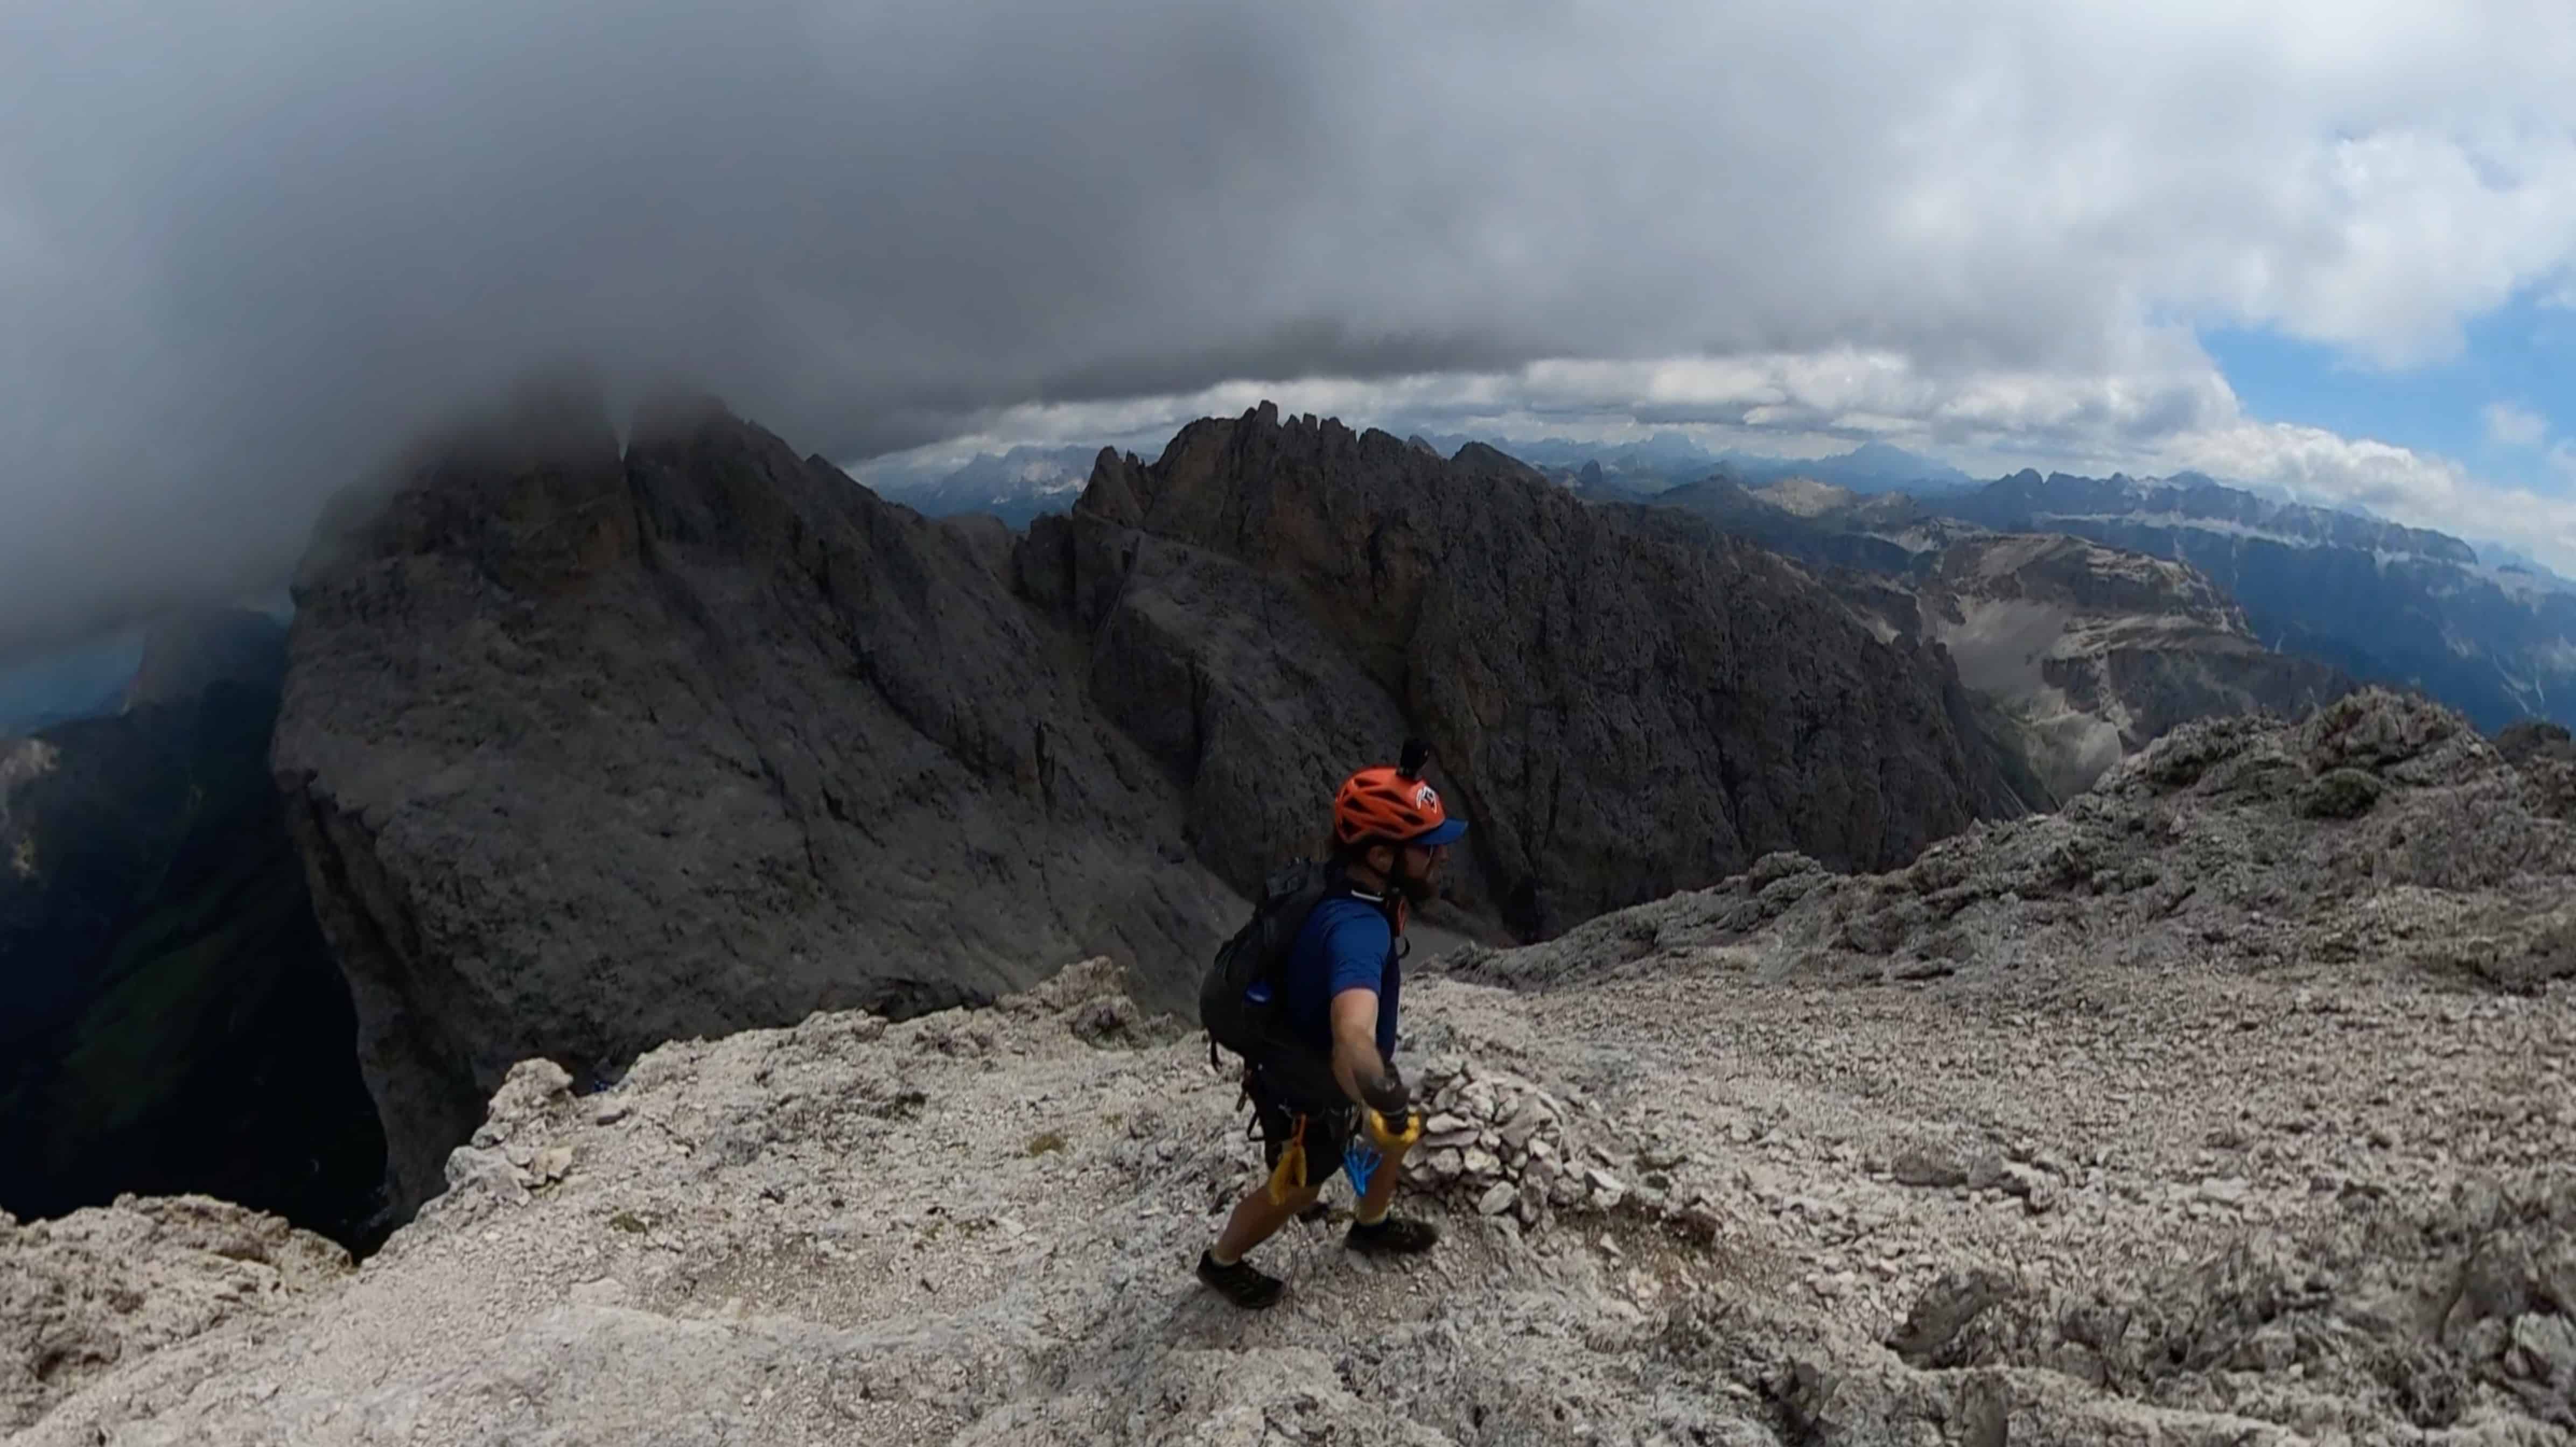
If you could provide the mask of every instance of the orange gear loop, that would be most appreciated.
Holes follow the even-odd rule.
[[[1295,1116],[1292,1138],[1283,1150],[1268,1183],[1269,1198],[1275,1204],[1284,1205],[1291,1194],[1304,1188],[1306,1181],[1304,1136],[1308,1117],[1300,1112]]]

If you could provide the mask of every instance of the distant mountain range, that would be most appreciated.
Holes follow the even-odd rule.
[[[1679,505],[1764,546],[1813,563],[1886,572],[1931,571],[1939,551],[1975,532],[2064,534],[2196,568],[2239,604],[2248,635],[2275,650],[2317,658],[2359,679],[2411,686],[2460,709],[2489,731],[2529,716],[2576,724],[2576,585],[2511,550],[2382,520],[2355,509],[2322,507],[2187,472],[2167,478],[2093,478],[2026,471],[1981,485],[1952,465],[1875,441],[1839,455],[1804,460],[1710,448],[1677,431],[1607,444],[1563,438],[1501,444],[1500,450],[1587,502]],[[959,467],[862,470],[862,478],[887,496],[934,516],[984,511],[1022,528],[1034,517],[1071,507],[1099,449],[1070,445],[982,455]],[[1486,442],[1460,434],[1429,433],[1409,439],[1417,449],[1450,457]]]
[[[1449,459],[1468,446],[1493,447],[1590,500],[1637,501],[1718,474],[1751,486],[1801,476],[1860,493],[1905,491],[1927,495],[1975,487],[1976,479],[1945,463],[1875,441],[1833,456],[1805,460],[1705,447],[1682,433],[1668,432],[1633,441],[1607,443],[1555,438],[1517,444],[1459,434],[1417,434],[1407,440]],[[857,469],[858,478],[876,492],[933,517],[986,512],[1020,529],[1037,515],[1068,510],[1088,478],[1101,447],[1087,444],[1058,447],[1018,446],[1005,453],[982,453],[962,464],[883,464]]]
[[[1972,490],[1867,496],[1798,478],[1752,488],[1720,476],[1655,495],[1655,504],[1687,509],[1740,536],[1817,567],[1861,570],[1920,582],[1941,572],[1948,553],[1970,540],[1997,535],[2059,534],[2187,566],[2233,600],[2244,636],[2280,653],[2316,659],[2361,680],[2411,687],[2462,710],[2490,733],[2526,717],[2576,724],[2576,585],[2504,549],[2481,550],[2456,537],[2341,510],[2278,500],[2189,472],[2164,479],[2092,478],[2025,471]]]
[[[2188,564],[2213,580],[2240,604],[2255,635],[2274,648],[2324,659],[2365,680],[2406,684],[2462,710],[2489,733],[2527,716],[2576,723],[2576,593],[2554,575],[2523,560],[2487,560],[2461,538],[2314,506],[2279,502],[2190,473],[2164,479],[2089,478],[2025,471],[1969,493],[1925,499],[1927,509],[2000,531],[2061,533]]]
[[[1710,450],[1682,433],[1664,432],[1635,442],[1599,443],[1558,438],[1525,443],[1487,441],[1581,493],[1605,500],[1643,500],[1667,489],[1719,475],[1750,486],[1801,476],[1863,494],[1903,491],[1928,494],[1975,487],[1978,480],[1948,464],[1888,444],[1871,442],[1845,453],[1804,460],[1736,450]],[[1473,439],[1461,435],[1429,434],[1421,440],[1448,454]]]
[[[958,466],[861,468],[858,478],[885,497],[933,517],[978,513],[996,515],[1017,530],[1039,515],[1068,510],[1089,479],[1100,446],[1079,444],[1059,447],[1020,446],[999,454],[980,454]]]
[[[1721,477],[1667,491],[1654,504],[1704,517],[1722,529],[1807,564],[1885,637],[1941,646],[1987,709],[1986,727],[2027,761],[2035,777],[2024,795],[2060,802],[2083,790],[2120,758],[2188,719],[2265,710],[2292,715],[2351,691],[2354,680],[2328,664],[2263,646],[2232,599],[2190,566],[2057,533],[1998,531],[1932,510],[1923,500],[1895,492],[1870,496],[1795,476],[1751,488]]]

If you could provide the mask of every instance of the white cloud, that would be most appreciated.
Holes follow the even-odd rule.
[[[2535,447],[2545,441],[2549,433],[2549,421],[2534,411],[2515,403],[2494,401],[2483,409],[2486,437],[2492,443],[2515,447]]]
[[[1286,412],[1335,416],[1356,427],[1456,431],[1514,441],[1558,435],[1611,441],[1668,428],[1692,433],[1711,446],[1810,456],[1877,438],[1932,455],[1987,477],[2026,466],[2097,474],[2163,475],[2190,469],[2244,484],[2269,484],[2323,505],[2354,504],[2392,521],[2458,534],[2509,536],[2550,565],[2576,574],[2576,502],[2478,476],[2457,461],[2403,446],[2250,417],[2214,366],[2189,343],[2169,338],[2160,356],[2120,372],[1929,371],[1892,352],[1842,351],[1616,362],[1553,360],[1505,372],[1428,374],[1376,382],[1345,379],[1242,381],[1160,398],[1009,408],[988,416],[967,453],[1020,443],[1108,443],[1151,452],[1176,429],[1197,417],[1237,415],[1268,399]],[[2576,485],[2576,442],[2560,442],[2549,454],[2550,465]]]

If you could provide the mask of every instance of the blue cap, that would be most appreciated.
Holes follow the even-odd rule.
[[[1465,821],[1452,817],[1432,829],[1407,841],[1412,845],[1425,848],[1444,846],[1453,843],[1467,832],[1468,826]]]

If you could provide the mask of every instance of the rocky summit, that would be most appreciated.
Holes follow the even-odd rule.
[[[648,404],[622,444],[596,398],[543,390],[429,441],[327,526],[301,573],[273,762],[323,927],[352,985],[361,1064],[384,1117],[396,1209],[425,1200],[512,1062],[544,1055],[592,1084],[654,1044],[862,1007],[894,1018],[1000,997],[1061,960],[1105,954],[1130,967],[1149,1008],[1176,1007],[1267,871],[1318,846],[1332,787],[1416,735],[1436,746],[1435,780],[1473,821],[1446,918],[1469,931],[1537,939],[1605,910],[1713,882],[1780,848],[1849,868],[1889,868],[1972,821],[2023,807],[1938,653],[1878,638],[1796,570],[1676,514],[1601,515],[1488,448],[1449,458],[1270,408],[1185,429],[1152,465],[1104,454],[1071,515],[1042,518],[1020,539],[991,518],[924,519],[702,398]]]
[[[1138,1005],[1126,971],[1096,959],[994,1002],[893,1021],[862,1009],[658,1048],[597,1089],[543,1058],[517,1063],[442,1169],[443,1191],[362,1266],[269,1220],[210,1202],[137,1200],[0,1231],[0,1421],[32,1446],[413,1441],[943,1443],[1784,1443],[2561,1444],[2576,1440],[2576,1108],[2576,983],[2554,941],[2576,862],[2553,739],[2501,755],[2452,714],[2374,690],[2297,723],[2234,720],[2186,725],[2058,817],[1978,827],[1891,874],[1835,874],[1782,854],[1737,878],[1512,950],[1465,949],[1408,987],[1402,1056],[1431,1113],[1400,1207],[1444,1228],[1429,1256],[1381,1263],[1344,1250],[1336,1220],[1291,1227],[1253,1257],[1290,1283],[1282,1305],[1245,1315],[1194,1282],[1189,1263],[1262,1168],[1230,1078],[1211,1071],[1196,1035]]]

